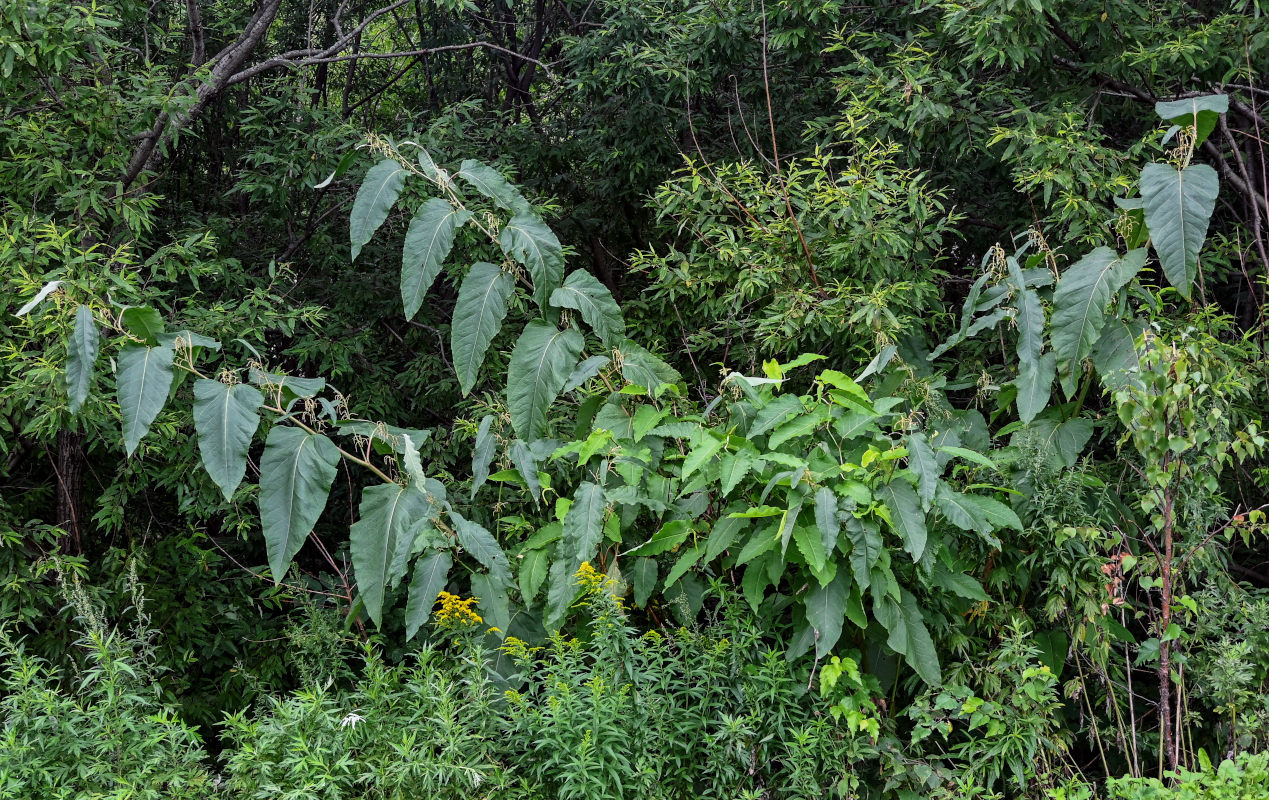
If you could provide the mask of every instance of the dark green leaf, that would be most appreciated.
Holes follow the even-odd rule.
[[[265,399],[255,387],[243,384],[228,385],[219,381],[199,378],[194,384],[193,416],[203,465],[222,492],[226,501],[230,501],[245,474],[248,448],[259,423],[258,411]]]
[[[420,207],[410,222],[403,244],[400,286],[406,320],[416,315],[452,248],[456,231],[471,217],[470,212],[453,208],[445,199],[431,198]]]
[[[1141,189],[1146,223],[1163,272],[1169,281],[1187,301],[1197,274],[1199,252],[1205,239],[1210,218],[1213,212],[1219,188],[1219,181],[1216,171],[1206,164],[1193,164],[1180,171],[1168,164],[1150,163],[1141,172]]]
[[[452,564],[452,555],[447,551],[442,550],[433,552],[423,557],[415,564],[413,576],[409,586],[405,617],[406,639],[411,640],[428,620],[440,591],[445,587]]]
[[[517,213],[501,230],[499,242],[505,253],[527,268],[532,278],[534,298],[539,306],[545,308],[552,293],[560,287],[563,276],[564,262],[561,245],[553,232],[541,219],[531,213]]]
[[[351,247],[351,258],[355,261],[364,245],[369,242],[375,232],[384,222],[398,197],[407,173],[395,160],[385,159],[369,170],[356,196],[350,216],[349,226]]]
[[[269,432],[260,467],[260,509],[270,568],[276,583],[280,581],[295,554],[299,551],[325,506],[327,496],[335,476],[340,455],[334,444],[322,434],[311,434],[294,427],[276,425]]]
[[[560,329],[536,319],[528,324],[519,338],[511,356],[508,375],[508,399],[513,428],[524,439],[537,440],[546,434],[548,409],[560,392],[583,346],[582,336],[573,328]]]
[[[905,549],[910,555],[914,562],[919,561],[924,552],[927,540],[927,532],[925,518],[918,495],[910,484],[900,479],[895,479],[877,489],[877,497],[884,502],[890,513],[890,525],[903,542]],[[938,487],[945,485],[940,482]]]
[[[117,389],[126,452],[130,456],[164,407],[173,378],[174,351],[169,348],[128,344],[121,349],[118,356]]]
[[[88,394],[99,347],[99,334],[91,308],[85,305],[81,305],[77,308],[74,328],[67,346],[68,359],[65,376],[68,396],[70,414],[78,414]]]
[[[430,506],[423,495],[412,487],[395,484],[377,484],[363,489],[359,510],[359,519],[350,527],[350,553],[359,594],[371,619],[378,627],[381,623],[384,593],[402,577],[394,572],[393,566],[402,539],[410,535],[417,521],[430,513]]]
[[[550,295],[550,304],[558,308],[575,309],[605,345],[614,346],[625,334],[625,323],[619,307],[608,289],[593,276],[584,270],[575,270],[566,277],[563,285]]]

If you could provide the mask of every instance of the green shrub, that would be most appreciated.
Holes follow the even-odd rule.
[[[1182,770],[1171,776],[1167,783],[1154,778],[1113,778],[1108,781],[1108,795],[1114,800],[1261,800],[1269,796],[1269,753],[1253,754],[1243,753],[1233,760],[1226,760],[1214,769],[1210,768],[1197,772]]]

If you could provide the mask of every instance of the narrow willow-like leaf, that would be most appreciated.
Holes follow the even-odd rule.
[[[401,576],[392,570],[400,539],[409,535],[416,522],[430,512],[430,506],[423,495],[413,487],[396,484],[377,484],[363,490],[359,510],[359,518],[350,529],[350,552],[358,591],[368,614],[377,627],[381,625],[384,594]]]
[[[563,276],[564,262],[562,248],[554,233],[541,219],[531,213],[517,213],[501,230],[499,244],[505,253],[527,268],[532,278],[534,299],[541,308],[545,308],[552,293],[560,287]]]
[[[519,191],[497,170],[477,160],[467,159],[460,164],[460,168],[454,177],[463,179],[500,207],[518,214],[531,214],[531,208]]]
[[[1168,164],[1150,163],[1142,170],[1140,183],[1146,224],[1165,276],[1187,301],[1197,274],[1199,252],[1204,241],[1219,189],[1219,181],[1216,171],[1206,164],[1193,164],[1180,171]]]
[[[489,345],[501,327],[507,313],[509,298],[514,291],[514,279],[512,275],[487,262],[477,262],[470,269],[459,290],[451,327],[451,349],[463,396],[470,392],[475,383]]]
[[[61,280],[53,280],[46,283],[36,295],[16,312],[16,316],[21,317],[26,315],[41,303],[59,287],[62,282]]]
[[[340,456],[334,444],[323,435],[309,433],[294,427],[275,425],[269,433],[260,466],[260,512],[270,567],[275,583],[280,582],[294,556],[300,549],[324,508],[337,468]]]
[[[910,484],[900,479],[896,479],[878,488],[877,495],[889,509],[891,526],[903,542],[905,548],[914,561],[919,561],[924,552],[927,541],[927,533],[925,517],[918,495]]]
[[[547,429],[547,416],[549,408],[559,394],[582,349],[583,341],[581,334],[574,328],[559,329],[538,319],[527,325],[517,342],[511,356],[508,373],[508,397],[512,426],[521,438],[532,441],[543,437]]]
[[[824,586],[814,586],[803,599],[807,622],[814,628],[816,635],[815,641],[817,658],[824,658],[832,649],[840,638],[845,618],[846,603],[850,587],[850,574],[843,569],[839,569],[834,579]]]
[[[350,215],[349,227],[352,259],[355,261],[365,244],[369,242],[375,232],[385,221],[401,190],[406,174],[405,170],[393,159],[385,159],[369,170],[356,196]]]
[[[550,304],[558,308],[575,309],[605,345],[612,346],[625,336],[625,323],[619,307],[607,287],[585,270],[575,270],[566,277],[563,285],[550,295]]]
[[[201,456],[204,467],[222,492],[226,501],[230,501],[245,474],[248,448],[259,423],[258,410],[264,402],[263,395],[253,386],[242,384],[228,385],[219,381],[199,378],[194,384],[193,416]]]
[[[406,639],[411,640],[422,626],[429,619],[439,593],[445,587],[452,564],[452,555],[444,550],[434,552],[419,559],[414,568],[414,572],[408,590],[408,596],[405,617]]]
[[[118,354],[117,390],[126,452],[130,456],[165,405],[173,377],[174,350],[166,347],[153,347],[131,344],[123,347]]]
[[[420,207],[410,222],[403,245],[400,285],[406,319],[412,319],[421,306],[452,248],[456,232],[471,216],[470,212],[453,208],[445,199],[431,198]]]
[[[81,305],[77,308],[74,328],[68,344],[68,358],[65,376],[71,414],[77,414],[87,397],[91,383],[95,363],[99,349],[99,334],[91,308],[85,305]]]
[[[1054,380],[1056,376],[1056,355],[1051,350],[1033,361],[1021,362],[1018,376],[1014,382],[1017,389],[1016,403],[1020,419],[1025,423],[1029,423],[1048,405]]]
[[[474,498],[476,493],[488,478],[490,471],[490,466],[494,453],[494,438],[491,432],[491,427],[494,420],[494,415],[487,415],[482,419],[478,428],[473,448],[472,459],[472,479],[470,497]]]
[[[575,571],[583,562],[592,560],[599,544],[603,537],[603,524],[606,507],[603,489],[598,485],[588,481],[580,484],[575,492],[572,504],[563,521],[563,534],[559,550],[562,556],[566,556],[572,559],[572,566]]]
[[[1101,247],[1094,250],[1069,268],[1061,275],[1054,293],[1054,311],[1051,322],[1051,341],[1053,349],[1061,360],[1083,361],[1101,334],[1105,319],[1105,310],[1112,297],[1138,273],[1145,263],[1147,254],[1143,248],[1130,251],[1121,258],[1113,249]]]

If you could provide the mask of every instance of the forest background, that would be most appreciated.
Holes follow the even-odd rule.
[[[0,602],[5,660],[0,778],[5,797],[1049,797],[1159,797],[1163,779],[1195,797],[1254,796],[1269,780],[1269,553],[1265,540],[1265,327],[1269,31],[1259,2],[1168,4],[986,0],[967,2],[339,1],[14,3],[0,6],[0,459]]]

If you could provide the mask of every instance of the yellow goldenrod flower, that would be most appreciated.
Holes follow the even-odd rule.
[[[441,607],[434,615],[434,622],[438,627],[448,629],[459,629],[482,623],[483,619],[476,612],[472,610],[472,606],[478,602],[479,598],[471,597],[466,599],[442,590],[439,595],[439,600]]]

